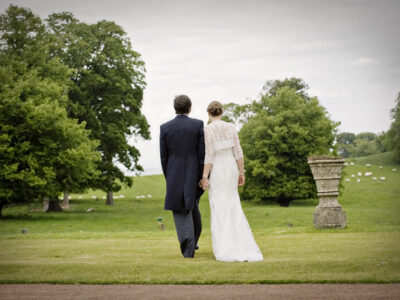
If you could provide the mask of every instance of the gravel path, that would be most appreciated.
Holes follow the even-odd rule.
[[[0,284],[0,299],[4,300],[9,299],[110,299],[114,300],[121,299],[242,299],[250,300],[255,299],[354,299],[360,300],[375,299],[400,299],[400,284],[284,284],[262,285],[134,285],[130,284],[102,285],[87,285],[47,284]]]

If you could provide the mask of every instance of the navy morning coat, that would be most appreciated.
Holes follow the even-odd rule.
[[[203,121],[191,118],[186,115],[179,114],[173,119],[165,123],[160,126],[160,152],[162,169],[166,182],[165,210],[181,211],[186,209],[191,210],[194,206],[196,200],[198,200],[204,191],[198,185],[202,175],[204,164],[205,149],[204,140],[204,128]]]

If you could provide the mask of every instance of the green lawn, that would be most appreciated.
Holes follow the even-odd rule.
[[[339,200],[347,214],[348,224],[347,229],[331,230],[317,230],[313,228],[312,215],[318,200],[296,201],[286,208],[270,203],[241,202],[258,243],[264,255],[264,261],[252,263],[225,263],[215,261],[212,250],[209,219],[209,210],[207,194],[201,198],[201,209],[203,220],[203,231],[195,259],[189,260],[181,258],[171,213],[163,210],[164,182],[162,176],[149,176],[135,178],[134,186],[117,194],[126,196],[122,199],[115,199],[115,205],[111,207],[105,205],[104,194],[98,191],[87,193],[80,199],[74,194],[70,209],[60,213],[42,213],[38,205],[5,208],[4,219],[0,220],[0,283],[36,283],[40,282],[61,283],[272,283],[299,282],[400,282],[400,166],[392,164],[391,153],[350,160],[356,164],[345,168],[345,178],[350,178],[351,182],[344,182],[344,190]],[[372,177],[360,176],[361,182],[356,182],[357,172],[373,171]],[[158,226],[157,217],[162,217],[166,229],[162,232]],[[149,194],[153,196],[137,200],[136,196]],[[89,208],[94,208],[95,212],[85,212]],[[99,200],[92,199],[92,195],[99,196]],[[378,180],[385,175],[386,181]],[[377,182],[371,179],[378,176]],[[27,233],[20,233],[25,228]]]

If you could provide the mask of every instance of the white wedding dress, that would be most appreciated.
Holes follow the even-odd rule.
[[[220,120],[217,120],[206,126],[204,130],[205,136],[205,147],[206,151],[205,160],[205,164],[211,163],[212,167],[209,180],[209,198],[211,213],[211,228],[213,251],[216,259],[220,261],[230,262],[237,261],[258,261],[263,260],[263,256],[255,241],[250,227],[242,209],[238,192],[238,185],[239,173],[236,161],[244,156],[239,141],[238,135],[234,125]]]

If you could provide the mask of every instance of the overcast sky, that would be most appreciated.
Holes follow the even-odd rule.
[[[2,0],[0,7],[3,13],[10,3],[29,7],[43,18],[52,12],[69,11],[82,21],[92,23],[104,19],[114,21],[125,29],[133,43],[134,50],[141,53],[147,69],[143,111],[151,126],[152,141],[133,141],[142,153],[141,162],[147,174],[160,172],[158,141],[160,124],[174,117],[172,102],[175,95],[186,94],[193,100],[193,111],[191,116],[207,122],[206,107],[210,101],[245,103],[257,97],[264,83],[269,80],[300,77],[310,86],[309,94],[317,97],[330,114],[332,119],[341,122],[339,130],[357,133],[367,131],[378,133],[390,127],[390,110],[400,89],[400,0],[390,1],[385,0],[335,1],[328,0],[262,1],[221,1],[115,0],[111,1],[79,0],[36,0],[16,1]]]

